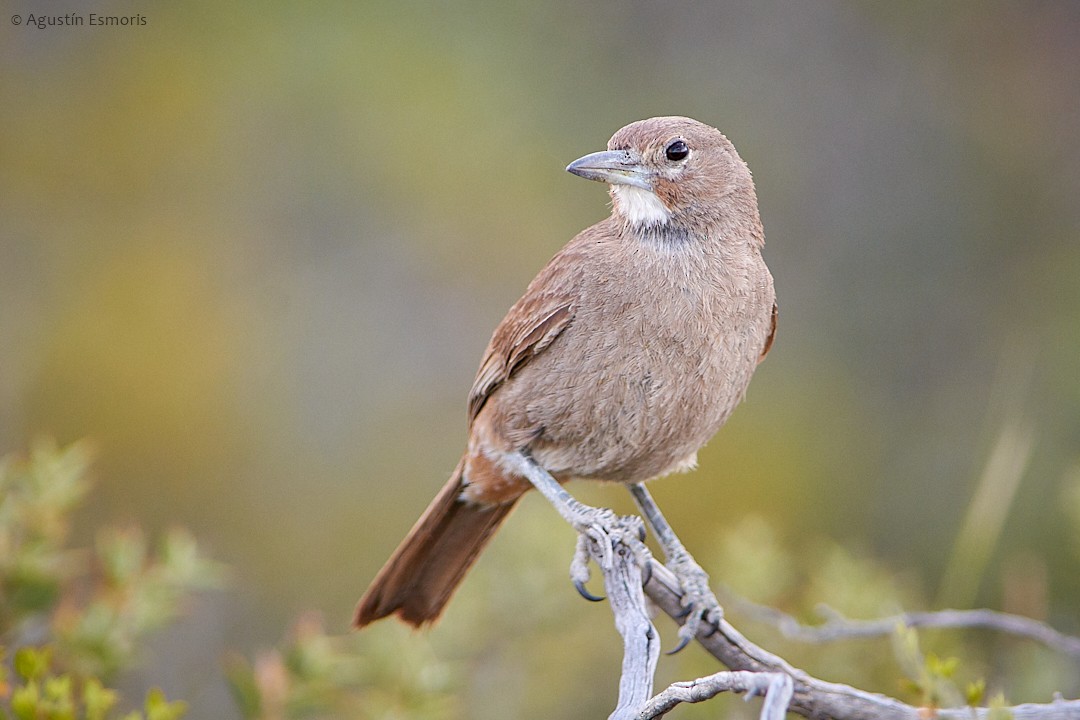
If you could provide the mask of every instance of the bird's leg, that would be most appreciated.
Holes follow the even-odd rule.
[[[538,464],[525,450],[510,455],[515,470],[531,482],[556,510],[580,534],[570,571],[571,579],[575,587],[584,598],[594,601],[603,600],[584,588],[590,576],[588,565],[590,540],[600,550],[596,560],[605,568],[611,564],[614,542],[621,542],[631,548],[642,567],[648,567],[648,550],[644,544],[644,529],[637,517],[620,517],[609,509],[588,506],[573,498],[554,477]]]
[[[685,609],[685,619],[679,630],[679,645],[668,654],[674,654],[686,646],[696,635],[701,622],[716,626],[722,618],[722,610],[710,588],[708,575],[696,562],[675,534],[643,483],[629,484],[630,492],[665,553],[666,565],[678,578],[683,590],[682,602]]]

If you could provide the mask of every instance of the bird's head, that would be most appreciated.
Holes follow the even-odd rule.
[[[613,201],[613,213],[632,229],[639,231],[671,231],[707,234],[732,211],[751,210],[756,220],[756,198],[750,171],[728,139],[716,129],[687,117],[657,117],[636,122],[621,128],[609,141],[607,150],[586,155],[570,164],[566,170],[583,178],[608,183]]]

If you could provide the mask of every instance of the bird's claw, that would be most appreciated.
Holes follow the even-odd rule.
[[[670,564],[670,568],[678,578],[683,592],[682,603],[684,608],[675,618],[683,621],[678,630],[679,641],[675,648],[666,654],[673,655],[685,648],[697,635],[703,623],[710,627],[714,633],[722,617],[722,610],[708,584],[708,576],[690,557],[678,559]]]
[[[685,648],[691,642],[691,636],[683,634],[680,627],[679,638],[679,643],[672,649],[665,652],[666,655],[671,656],[676,654]]]
[[[645,528],[638,517],[618,517],[611,509],[590,509],[594,514],[583,514],[575,524],[578,534],[577,543],[570,569],[571,583],[583,598],[592,602],[603,601],[604,597],[593,594],[585,586],[591,575],[589,568],[590,544],[595,543],[601,548],[597,561],[603,566],[610,561],[610,553],[615,547],[617,541],[630,548],[642,570],[642,587],[652,578],[651,557],[644,543]]]
[[[641,584],[643,588],[649,583],[653,575],[652,565],[651,560],[647,559],[642,563],[642,580]]]
[[[578,535],[576,548],[570,567],[570,575],[573,586],[582,597],[593,602],[600,602],[603,598],[590,593],[585,587],[585,583],[589,580],[591,575],[588,564],[589,556],[586,535],[583,533]]]
[[[586,588],[584,582],[580,580],[574,580],[573,584],[580,596],[591,602],[602,602],[606,597],[594,595]]]

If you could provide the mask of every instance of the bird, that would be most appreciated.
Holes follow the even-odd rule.
[[[358,629],[392,614],[415,628],[436,621],[475,560],[530,485],[513,459],[523,453],[560,482],[576,479],[634,484],[695,467],[698,450],[717,432],[744,397],[753,372],[772,347],[778,320],[773,279],[763,257],[764,235],[751,171],[721,131],[688,117],[668,116],[636,121],[615,132],[604,150],[586,155],[566,166],[569,173],[610,186],[611,214],[578,234],[545,265],[492,333],[467,399],[468,442],[455,471],[368,587],[357,606],[352,624]]]

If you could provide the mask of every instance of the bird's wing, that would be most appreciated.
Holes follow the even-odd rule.
[[[495,331],[483,358],[468,399],[468,417],[471,424],[492,393],[512,376],[514,372],[549,346],[568,325],[573,317],[573,300],[569,295],[558,293],[527,293],[511,309]]]
[[[759,356],[758,362],[763,361],[773,345],[777,328],[778,316],[778,306],[774,301],[771,314],[771,324],[768,336],[766,340],[763,348]]]

